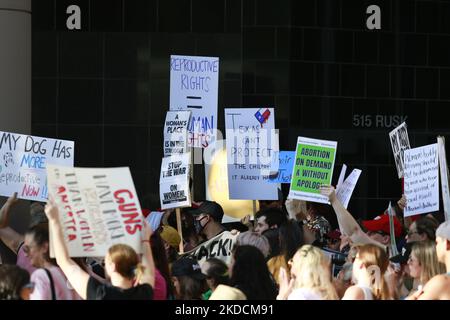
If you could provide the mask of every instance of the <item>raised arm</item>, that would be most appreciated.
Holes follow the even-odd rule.
[[[0,237],[6,246],[16,253],[19,246],[24,240],[24,236],[18,233],[10,227],[8,225],[9,216],[11,208],[18,202],[17,196],[17,192],[10,196],[0,210]]]
[[[350,238],[353,244],[374,244],[379,246],[385,249],[382,244],[370,238],[361,228],[354,218],[345,208],[337,198],[335,192],[334,186],[322,186],[320,189],[320,193],[325,196],[327,196],[336,214],[340,230]]]
[[[143,248],[142,265],[144,268],[143,273],[138,281],[139,284],[143,284],[147,283],[154,288],[155,280],[155,266],[152,252],[150,243],[150,239],[152,234],[152,231],[147,222],[148,221],[144,221],[142,236],[142,244]]]
[[[82,299],[87,299],[87,287],[89,278],[89,274],[80,267],[70,258],[64,237],[59,217],[58,208],[51,197],[45,208],[45,212],[49,221],[49,230],[56,259],[58,265],[61,269],[72,286]]]

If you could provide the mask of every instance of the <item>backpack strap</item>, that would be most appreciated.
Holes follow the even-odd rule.
[[[54,283],[53,278],[49,270],[45,268],[44,267],[45,272],[46,272],[48,277],[50,281],[50,285],[52,294],[52,300],[56,300],[56,296]]]

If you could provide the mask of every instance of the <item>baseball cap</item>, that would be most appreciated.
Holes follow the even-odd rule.
[[[450,220],[445,222],[444,222],[437,228],[436,233],[436,237],[438,237],[446,239],[450,241]]]
[[[162,231],[160,233],[161,238],[166,242],[172,247],[176,249],[178,249],[179,245],[181,241],[181,238],[177,231],[177,230],[172,227],[167,225],[163,225],[162,227]]]
[[[389,217],[387,214],[383,214],[376,217],[372,220],[366,220],[362,221],[362,224],[368,231],[377,232],[381,231],[388,235],[390,234]],[[395,237],[397,238],[401,236],[402,232],[402,226],[400,222],[397,217],[393,216],[394,225],[394,229]]]
[[[236,288],[229,286],[221,284],[217,286],[217,287],[213,292],[209,299],[210,300],[247,300],[247,299],[244,293],[240,290]]]
[[[415,242],[408,242],[410,243],[406,243],[399,254],[390,258],[390,262],[391,261],[395,263],[406,264],[408,260],[412,250],[412,247]]]
[[[223,209],[217,202],[211,201],[205,201],[196,209],[191,211],[191,212],[194,216],[202,214],[208,214],[213,217],[215,221],[221,223],[222,219],[223,219],[224,213]]]
[[[206,275],[205,275],[201,272],[201,268],[197,261],[197,260],[194,259],[189,257],[183,257],[173,262],[172,267],[172,276],[188,276],[198,280],[201,280],[206,279]]]

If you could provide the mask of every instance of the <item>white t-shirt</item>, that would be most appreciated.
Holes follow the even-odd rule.
[[[316,292],[310,289],[304,288],[297,288],[299,289],[294,289],[288,297],[287,300],[323,300],[323,298]]]

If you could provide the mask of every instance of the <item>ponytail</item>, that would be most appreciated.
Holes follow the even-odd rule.
[[[134,271],[135,278],[135,282],[137,285],[140,281],[145,271],[145,267],[141,264],[143,263],[138,263],[135,268]]]

